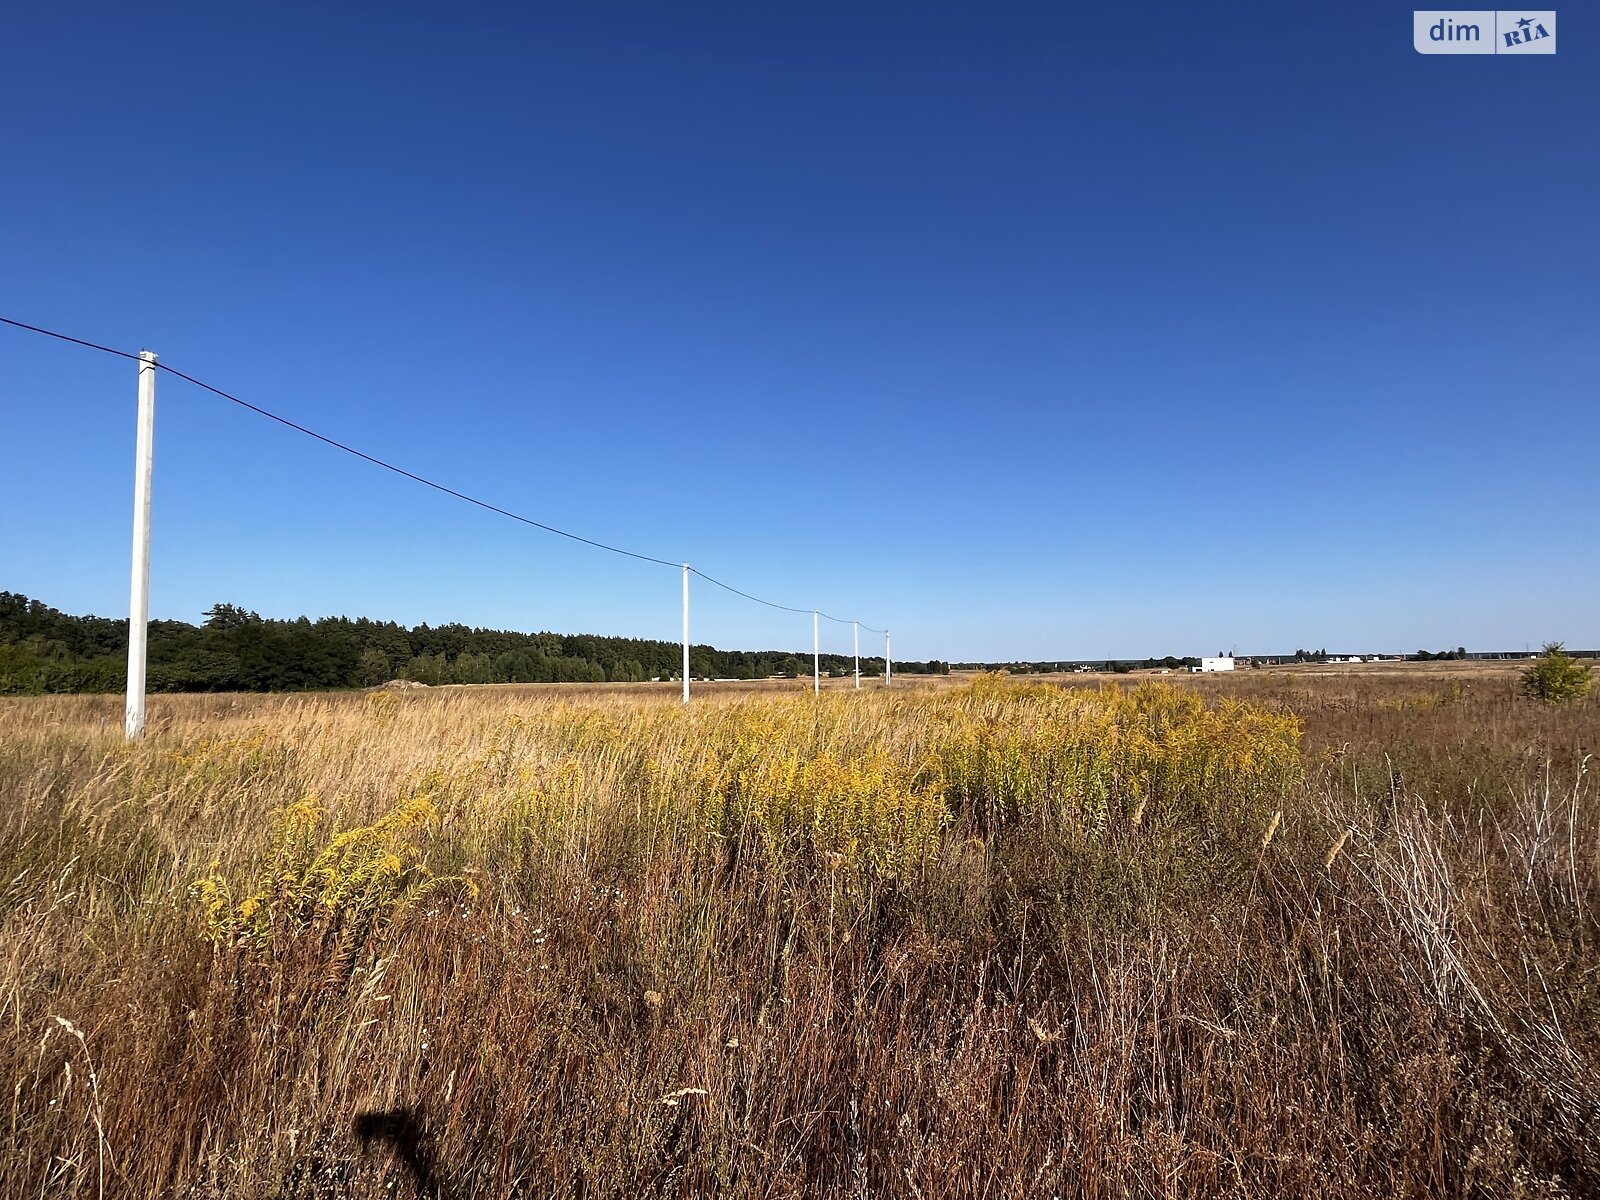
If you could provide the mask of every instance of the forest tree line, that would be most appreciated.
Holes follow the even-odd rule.
[[[204,614],[204,622],[152,621],[148,629],[148,690],[152,692],[289,691],[369,687],[399,678],[432,685],[461,683],[630,682],[681,679],[682,644],[648,639],[489,630],[454,624],[408,628],[396,623],[346,617],[271,619],[231,604],[218,604]],[[0,591],[0,694],[119,692],[126,687],[128,620],[66,614],[20,594]],[[691,677],[747,679],[810,675],[811,655],[786,651],[734,651],[691,645]],[[837,678],[854,669],[850,655],[822,654],[821,671]],[[896,673],[948,673],[948,663],[895,660]],[[863,676],[882,676],[884,659],[862,658]]]

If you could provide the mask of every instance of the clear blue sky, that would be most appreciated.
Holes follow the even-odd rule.
[[[11,6],[0,85],[0,313],[127,349],[154,348],[165,362],[362,448],[549,523],[703,569],[758,594],[894,627],[896,656],[988,659],[1246,651],[1599,644],[1600,28],[1591,10],[1563,8],[1556,57],[1419,57],[1408,10],[1389,5],[506,5],[89,5]],[[675,638],[679,577],[522,528],[351,460],[162,375],[157,417],[152,615],[191,619],[223,599],[276,616],[331,614]],[[74,612],[126,613],[135,380],[132,364],[0,328],[0,585]],[[808,647],[811,623],[699,587],[694,638],[729,647]],[[850,631],[824,625],[824,648],[847,651]]]

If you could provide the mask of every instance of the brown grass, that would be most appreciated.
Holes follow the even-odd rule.
[[[1600,701],[1554,710],[1517,698],[1513,674],[1255,672],[1131,698],[982,684],[823,697],[711,692],[684,714],[659,690],[444,689],[400,695],[159,698],[145,743],[123,746],[116,700],[50,697],[0,706],[0,1070],[6,1105],[0,1196],[538,1196],[1582,1196],[1600,1191],[1599,801],[1587,760],[1600,738]]]

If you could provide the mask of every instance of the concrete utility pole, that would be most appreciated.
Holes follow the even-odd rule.
[[[890,646],[891,644],[889,631],[885,628],[885,665],[884,682],[886,687],[890,686],[892,682],[892,660]]]
[[[814,678],[814,694],[820,694],[820,667],[819,642],[818,611],[814,609],[813,614]]]
[[[854,658],[854,685],[856,689],[860,689],[859,644],[859,621],[853,621]]]
[[[682,566],[683,669],[682,682],[682,702],[688,704],[690,696],[690,565],[685,562]]]
[[[131,740],[139,738],[144,733],[148,618],[151,494],[155,397],[156,354],[142,349],[138,365],[138,395],[129,632],[129,650],[125,715],[125,737]]]

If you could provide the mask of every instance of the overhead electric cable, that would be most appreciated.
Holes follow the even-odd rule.
[[[131,353],[73,337],[61,333],[0,316],[0,322],[28,331],[33,332],[112,355],[139,362],[139,356]]]
[[[567,531],[512,511],[413,472],[316,431],[185,373],[158,360],[154,365],[159,369],[232,403],[352,456],[452,497],[526,525],[599,549],[637,560],[677,569],[686,565],[629,550]],[[139,355],[1,316],[0,323],[135,362],[143,361]],[[815,610],[782,605],[740,590],[689,566],[690,572],[717,587],[758,604],[782,611],[798,614],[813,612],[833,622],[849,625],[855,623]],[[861,623],[860,628],[879,633],[887,632]]]
[[[731,593],[765,606],[782,611],[804,615],[814,610],[783,605],[763,599],[742,591],[710,576],[691,565],[689,569],[691,573],[716,586]]]
[[[163,370],[233,403],[351,455],[456,498],[519,522],[584,544],[620,555],[677,569],[680,564],[618,547],[566,531],[511,511],[417,474],[308,428],[157,361],[156,365]]]

